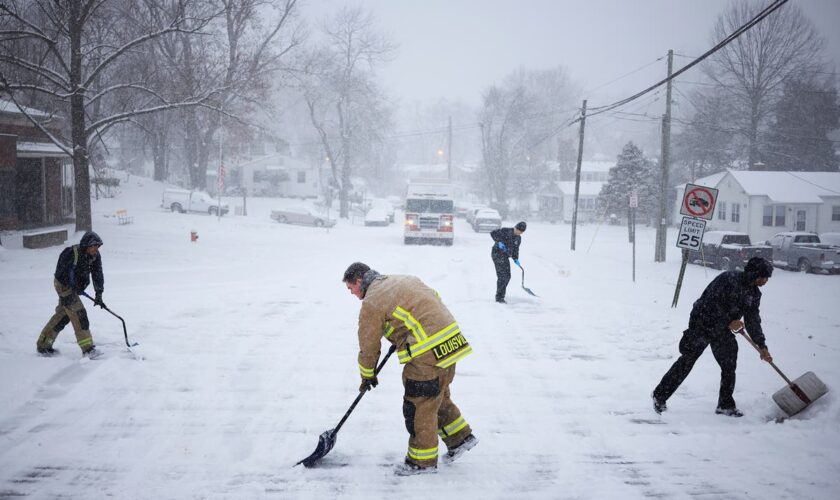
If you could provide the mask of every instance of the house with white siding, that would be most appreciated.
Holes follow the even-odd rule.
[[[719,189],[712,220],[708,221],[706,230],[730,230],[748,233],[753,242],[767,240],[775,234],[782,231],[840,232],[840,173],[830,172],[748,171],[729,170],[695,180],[693,184]],[[679,213],[685,188],[685,183],[675,187],[677,194],[673,221],[678,225],[683,217]]]

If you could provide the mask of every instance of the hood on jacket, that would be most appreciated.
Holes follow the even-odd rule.
[[[82,237],[78,246],[83,249],[94,246],[103,244],[102,240],[97,233],[91,231],[87,231]]]

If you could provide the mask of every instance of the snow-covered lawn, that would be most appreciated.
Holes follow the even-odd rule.
[[[495,281],[488,234],[476,234],[460,219],[454,247],[403,246],[400,221],[388,227],[364,227],[360,217],[328,230],[276,224],[267,215],[290,200],[248,199],[248,217],[171,214],[159,208],[162,186],[133,177],[119,198],[94,202],[94,229],[102,236],[107,304],[127,321],[129,337],[145,360],[130,359],[119,320],[88,304],[94,338],[106,358],[82,362],[69,325],[57,341],[61,356],[49,359],[35,355],[35,339],[56,305],[52,276],[60,248],[0,251],[0,498],[27,496],[34,498],[528,498],[840,498],[840,307],[840,276],[805,275],[778,269],[763,291],[762,315],[769,346],[779,366],[792,378],[813,370],[832,390],[801,415],[778,424],[772,420],[782,414],[770,397],[785,384],[741,338],[736,398],[746,417],[736,419],[714,415],[720,373],[709,350],[660,416],[651,411],[650,392],[675,358],[691,305],[717,272],[689,264],[678,308],[670,308],[679,269],[679,253],[670,238],[667,264],[653,264],[653,229],[639,227],[636,280],[632,282],[632,253],[623,227],[586,225],[577,229],[577,252],[570,251],[570,226],[531,222],[519,254],[537,299],[521,291],[521,274],[515,268],[506,306],[493,302]],[[378,388],[365,396],[339,434],[336,446],[316,470],[292,466],[314,450],[319,434],[335,425],[358,393],[356,321],[360,304],[340,282],[345,267],[359,259],[385,274],[415,274],[437,289],[456,317],[476,353],[461,362],[451,391],[481,443],[452,466],[441,465],[438,475],[398,478],[391,470],[405,455],[407,438],[401,411],[400,368],[394,358],[384,368]],[[113,212],[125,207],[135,223],[119,226]],[[198,231],[199,242],[190,242],[190,230]]]

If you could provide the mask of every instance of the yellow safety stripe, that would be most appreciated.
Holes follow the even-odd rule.
[[[77,342],[80,347],[85,347],[89,345],[92,345],[93,343],[92,337],[88,337],[88,338],[80,340]]]
[[[456,321],[443,329],[422,342],[411,345],[405,350],[397,352],[401,365],[413,358],[419,356],[440,344],[460,333],[460,329]]]
[[[361,376],[365,378],[370,378],[374,377],[374,369],[372,368],[367,368],[360,364],[358,364]]]
[[[438,448],[436,445],[434,448],[424,449],[417,449],[409,447],[408,452],[408,456],[413,459],[418,461],[425,460],[432,460],[437,458],[438,454]]]
[[[386,339],[390,338],[391,334],[395,331],[394,327],[390,324],[390,321],[386,321],[383,335]]]
[[[418,343],[426,340],[427,336],[421,324],[412,314],[398,305],[392,315],[403,322],[410,331],[412,332]]]
[[[465,349],[451,357],[444,360],[435,365],[441,368],[445,368],[449,367],[473,352],[471,346],[467,346]]]
[[[73,263],[74,267],[77,265],[78,261],[78,245],[74,245],[73,247],[74,255],[74,259]]]
[[[455,434],[467,426],[467,423],[463,417],[464,416],[460,416],[449,424],[439,429],[438,434],[442,437],[450,436]]]

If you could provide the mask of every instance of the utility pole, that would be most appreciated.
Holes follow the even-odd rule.
[[[447,156],[448,180],[451,184],[452,180],[452,121],[451,116],[449,116],[448,123],[448,149]]]
[[[667,67],[668,69],[668,79],[666,89],[666,108],[662,123],[661,180],[659,202],[659,218],[656,235],[655,258],[655,262],[663,262],[666,260],[667,226],[666,222],[668,205],[670,148],[671,114],[671,101],[672,83],[671,79],[673,64],[673,50],[669,50]]]
[[[582,156],[584,141],[584,135],[587,101],[585,98],[582,103],[579,134],[579,145],[576,172],[574,202],[571,239],[571,250],[575,251],[576,233],[576,229],[579,195],[579,187],[581,174],[582,160]]]

